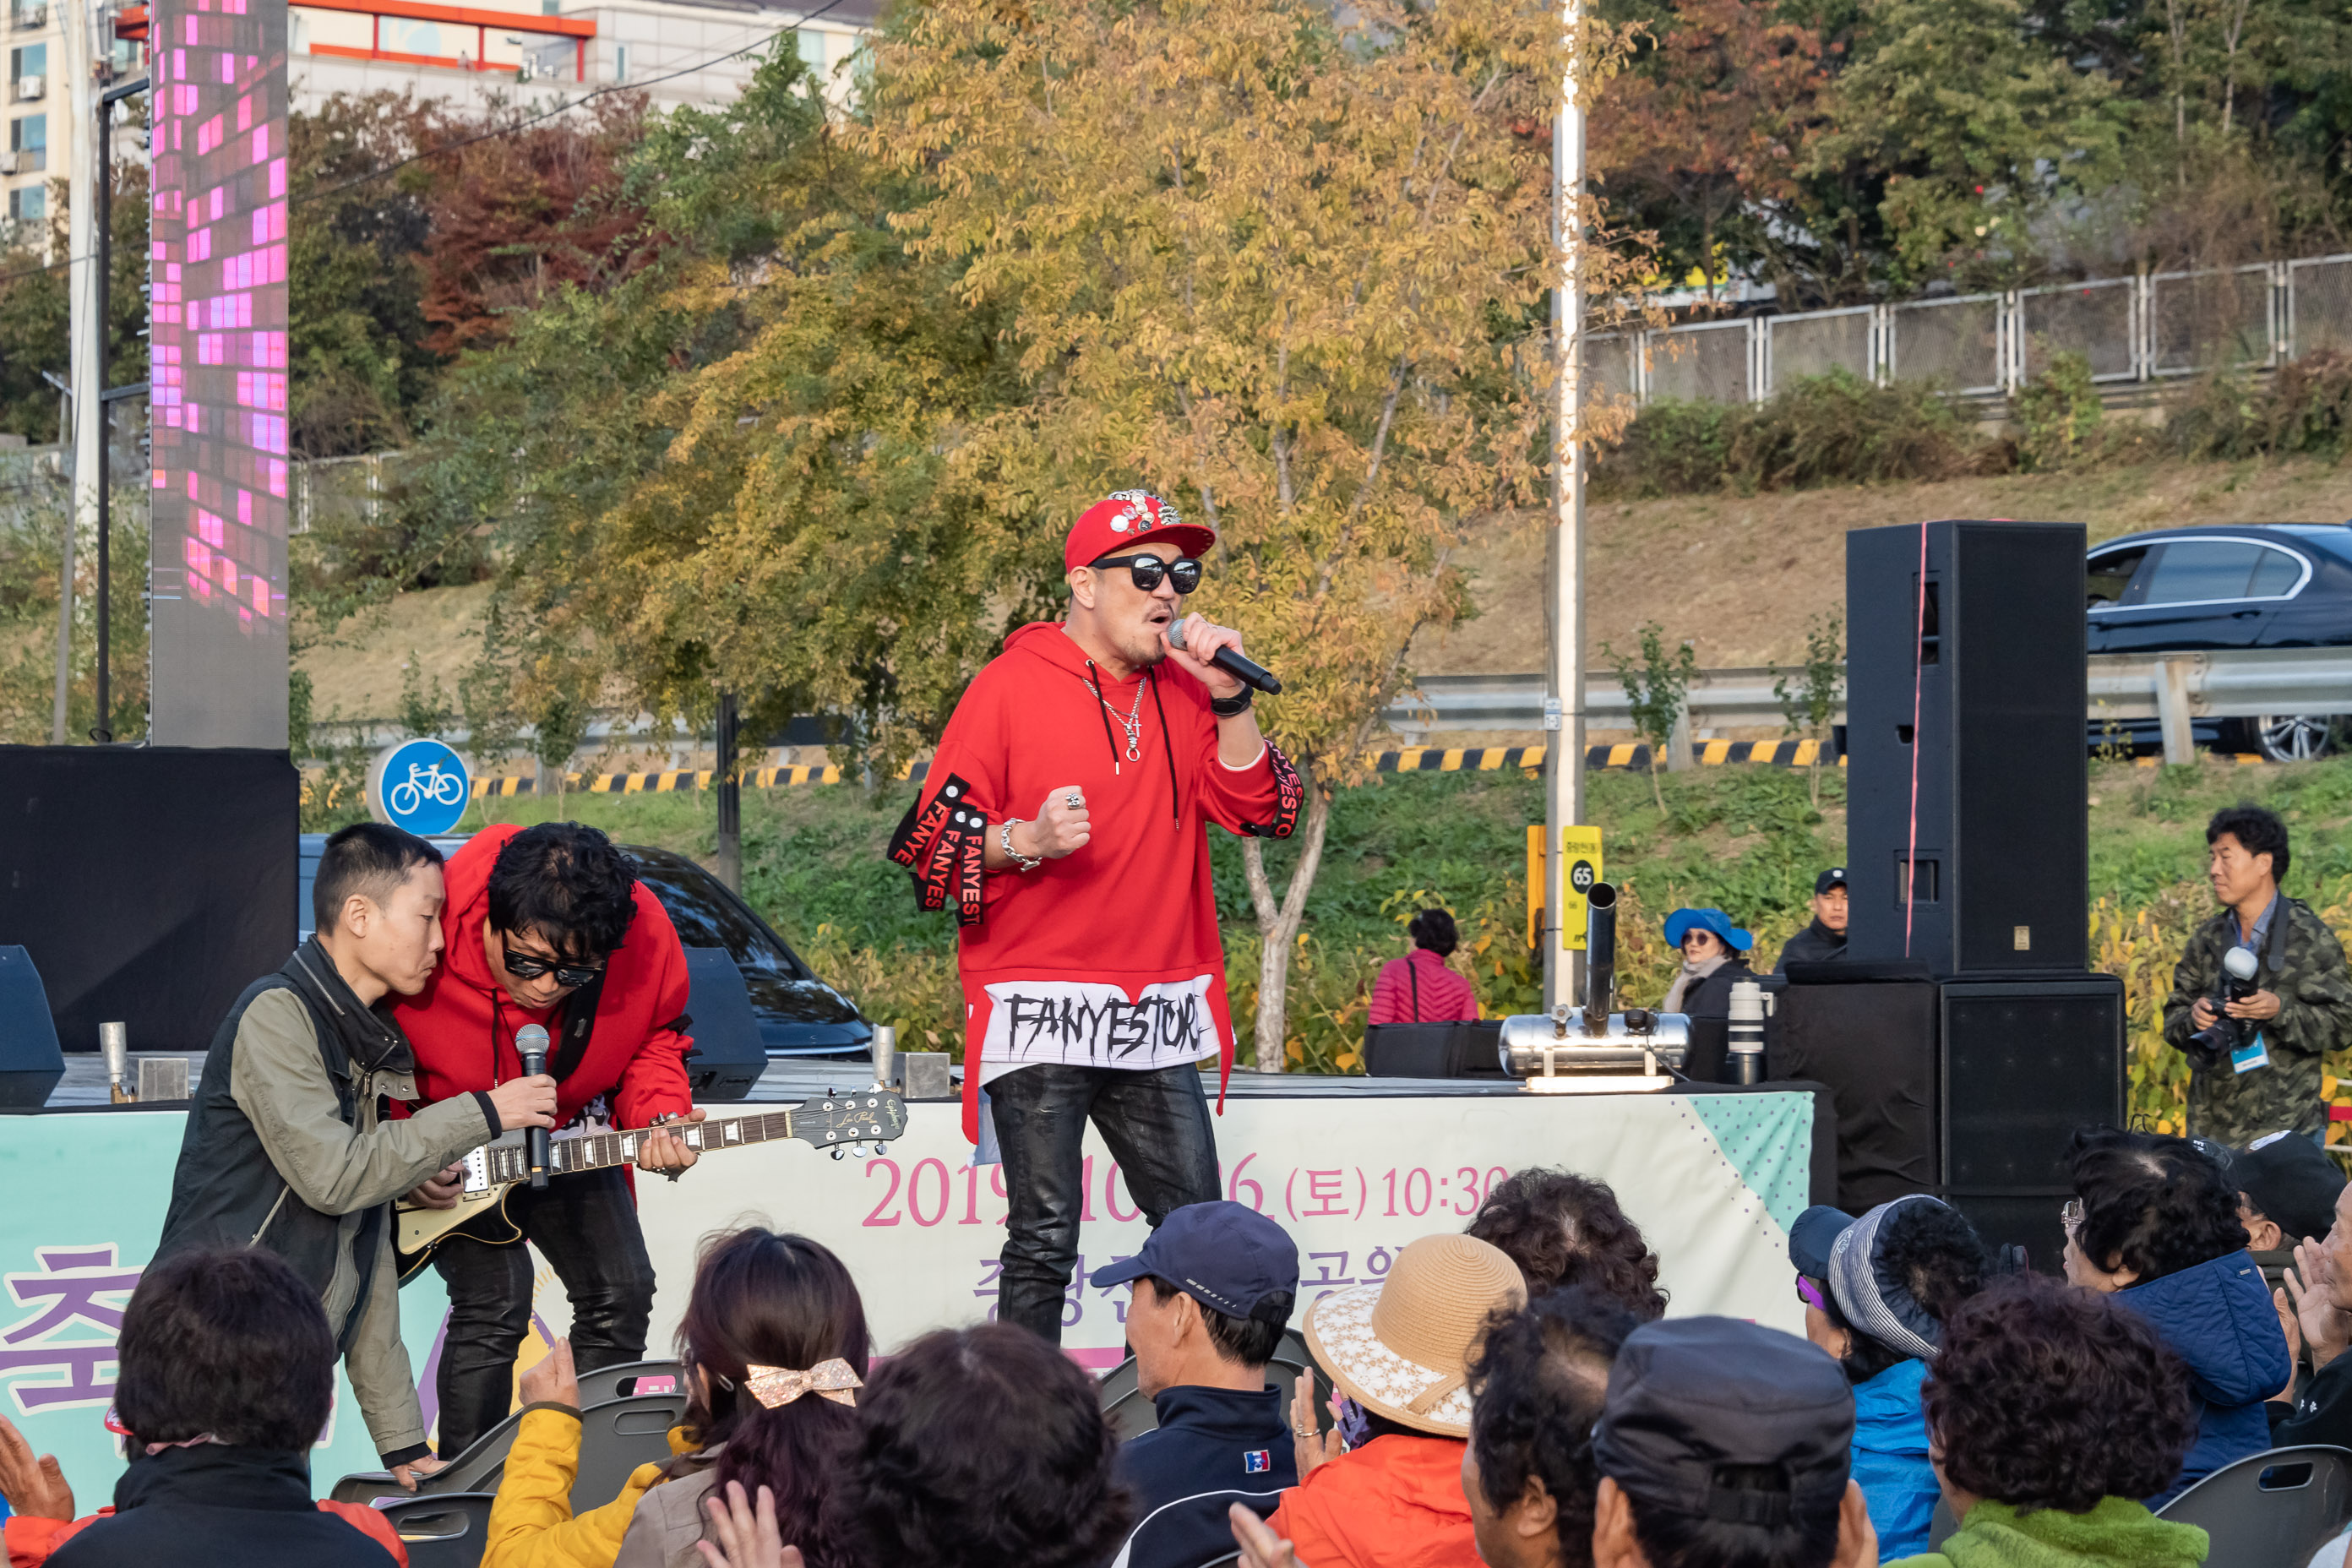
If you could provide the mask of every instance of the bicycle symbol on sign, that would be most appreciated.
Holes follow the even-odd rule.
[[[411,816],[428,799],[446,805],[457,805],[463,800],[465,791],[463,779],[456,773],[445,773],[438,761],[425,764],[410,763],[408,778],[392,787],[386,798],[391,812],[397,816]]]

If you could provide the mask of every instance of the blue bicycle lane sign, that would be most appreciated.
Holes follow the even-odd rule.
[[[441,741],[419,738],[399,742],[378,755],[370,768],[365,793],[371,815],[377,820],[425,837],[447,833],[457,825],[470,796],[470,780],[462,758]]]

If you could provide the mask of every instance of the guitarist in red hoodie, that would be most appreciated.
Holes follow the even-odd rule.
[[[422,992],[398,999],[394,1016],[414,1047],[419,1094],[427,1102],[488,1089],[522,1073],[516,1032],[535,1023],[549,1031],[559,1130],[642,1127],[704,1118],[692,1105],[684,1062],[688,985],[681,943],[661,905],[604,833],[577,823],[551,822],[523,828],[499,825],[478,834],[446,863],[443,962]],[[516,1186],[504,1204],[441,1241],[431,1258],[448,1291],[451,1311],[437,1371],[439,1453],[453,1458],[509,1413],[513,1365],[530,1322],[533,1277],[526,1237],[551,1264],[571,1299],[572,1352],[583,1373],[642,1358],[656,1283],[624,1167],[551,1174],[543,1192]],[[635,1163],[675,1179],[698,1156],[666,1131],[647,1138]]]
[[[1089,1119],[1100,1131],[1150,1225],[1181,1205],[1221,1198],[1215,1147],[1198,1064],[1214,1056],[1229,1072],[1234,1043],[1205,826],[1276,838],[1291,834],[1302,795],[1295,770],[1259,733],[1247,687],[1207,658],[1242,642],[1237,632],[1187,616],[1179,650],[1168,637],[1217,537],[1149,492],[1127,490],[1087,509],[1066,539],[1068,618],[1021,627],[974,679],[947,726],[920,796],[893,837],[890,857],[911,872],[923,907],[956,909],[966,1017],[966,1134],[978,1140],[983,1097],[1002,1155],[1010,1206],[997,1313],[1058,1343],[1084,1206],[1081,1142]]]

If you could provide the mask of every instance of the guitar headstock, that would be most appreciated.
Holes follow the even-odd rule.
[[[821,1147],[893,1141],[905,1133],[907,1119],[905,1103],[898,1093],[879,1089],[807,1099],[791,1112],[792,1135]]]

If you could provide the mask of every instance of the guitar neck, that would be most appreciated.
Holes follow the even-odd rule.
[[[720,1121],[672,1124],[663,1129],[680,1138],[688,1148],[701,1152],[799,1136],[793,1127],[793,1110],[784,1110]],[[654,1129],[629,1129],[551,1141],[549,1168],[551,1173],[570,1173],[631,1163]],[[489,1186],[519,1183],[529,1179],[527,1151],[521,1144],[499,1144],[484,1150]]]

